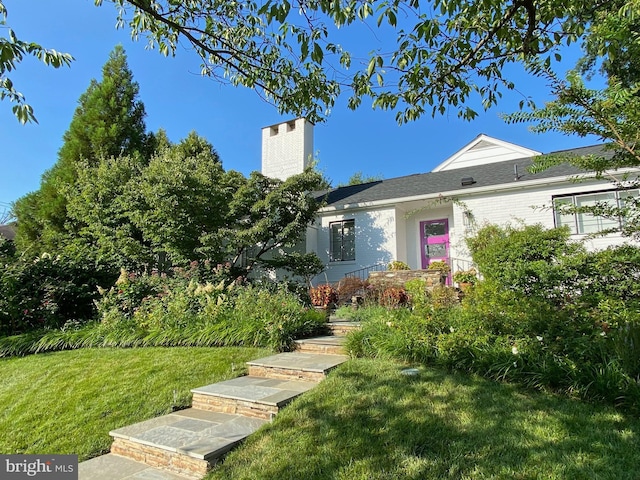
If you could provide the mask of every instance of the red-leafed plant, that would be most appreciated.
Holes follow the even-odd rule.
[[[321,284],[316,287],[312,287],[309,292],[311,299],[311,301],[314,306],[325,307],[325,308],[338,302],[338,294],[336,290],[332,285],[328,284]]]

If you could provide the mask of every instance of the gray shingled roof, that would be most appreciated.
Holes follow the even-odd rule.
[[[15,237],[15,226],[10,224],[6,224],[8,225],[0,225],[0,237],[2,237],[8,240],[13,240]]]
[[[434,194],[466,189],[473,190],[477,188],[498,185],[512,184],[515,180],[514,166],[517,166],[519,182],[549,178],[569,176],[584,173],[578,169],[567,164],[553,167],[539,173],[532,174],[527,171],[532,162],[531,157],[522,159],[429,173],[417,174],[334,189],[327,192],[318,192],[318,198],[324,197],[328,206],[339,207],[345,205]],[[592,146],[558,152],[569,155],[587,155],[596,154],[603,155],[602,145]],[[475,183],[468,186],[461,186],[461,180],[466,177],[472,177]]]

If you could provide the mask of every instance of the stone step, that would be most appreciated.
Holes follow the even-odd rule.
[[[332,334],[336,336],[344,336],[353,331],[361,329],[361,323],[344,320],[332,319],[327,324],[328,327]]]
[[[314,382],[318,382],[325,378],[326,375],[329,371],[348,360],[348,356],[340,355],[317,354],[294,352],[287,352],[247,362],[249,375],[253,376],[289,380],[298,380]]]
[[[128,458],[113,454],[107,454],[80,463],[78,467],[78,480],[139,480],[143,479],[164,480],[190,480],[192,477],[175,474],[170,472],[151,467],[143,463]]]
[[[221,457],[249,435],[254,432],[267,421],[259,418],[207,411],[190,408],[118,429],[109,433],[113,438],[111,453],[143,463],[150,467],[157,468],[192,479],[202,478]]]
[[[308,381],[274,379],[254,376],[245,376],[194,389],[193,390],[192,407],[196,409],[240,415],[270,420],[278,413],[279,409],[283,407],[298,396],[314,387],[317,383]]]
[[[342,336],[323,336],[321,337],[317,337],[305,339],[300,339],[295,341],[296,345],[296,351],[304,353],[332,354],[337,355],[341,355],[345,353],[344,349],[344,345],[346,341],[346,337]]]

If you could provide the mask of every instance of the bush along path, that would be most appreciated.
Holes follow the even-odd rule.
[[[296,341],[298,351],[278,354],[248,362],[248,375],[206,386],[193,389],[192,407],[112,431],[113,442],[110,453],[81,463],[79,469],[79,480],[120,480],[138,478],[142,475],[159,480],[200,479],[231,449],[274,417],[280,409],[298,396],[312,388],[326,376],[329,371],[346,361],[348,357],[341,354],[344,334],[359,325],[333,318],[329,325],[333,335]]]

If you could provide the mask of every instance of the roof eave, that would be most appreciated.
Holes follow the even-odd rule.
[[[500,184],[452,190],[426,194],[364,202],[355,203],[332,206],[327,206],[320,209],[318,213],[327,213],[344,210],[372,208],[390,206],[400,203],[428,200],[443,197],[456,197],[502,191],[501,192],[526,188],[570,182],[573,179],[579,178],[586,179],[594,179],[593,173],[587,173],[582,175],[576,175],[553,177],[532,180],[520,181],[516,181],[506,184]]]

